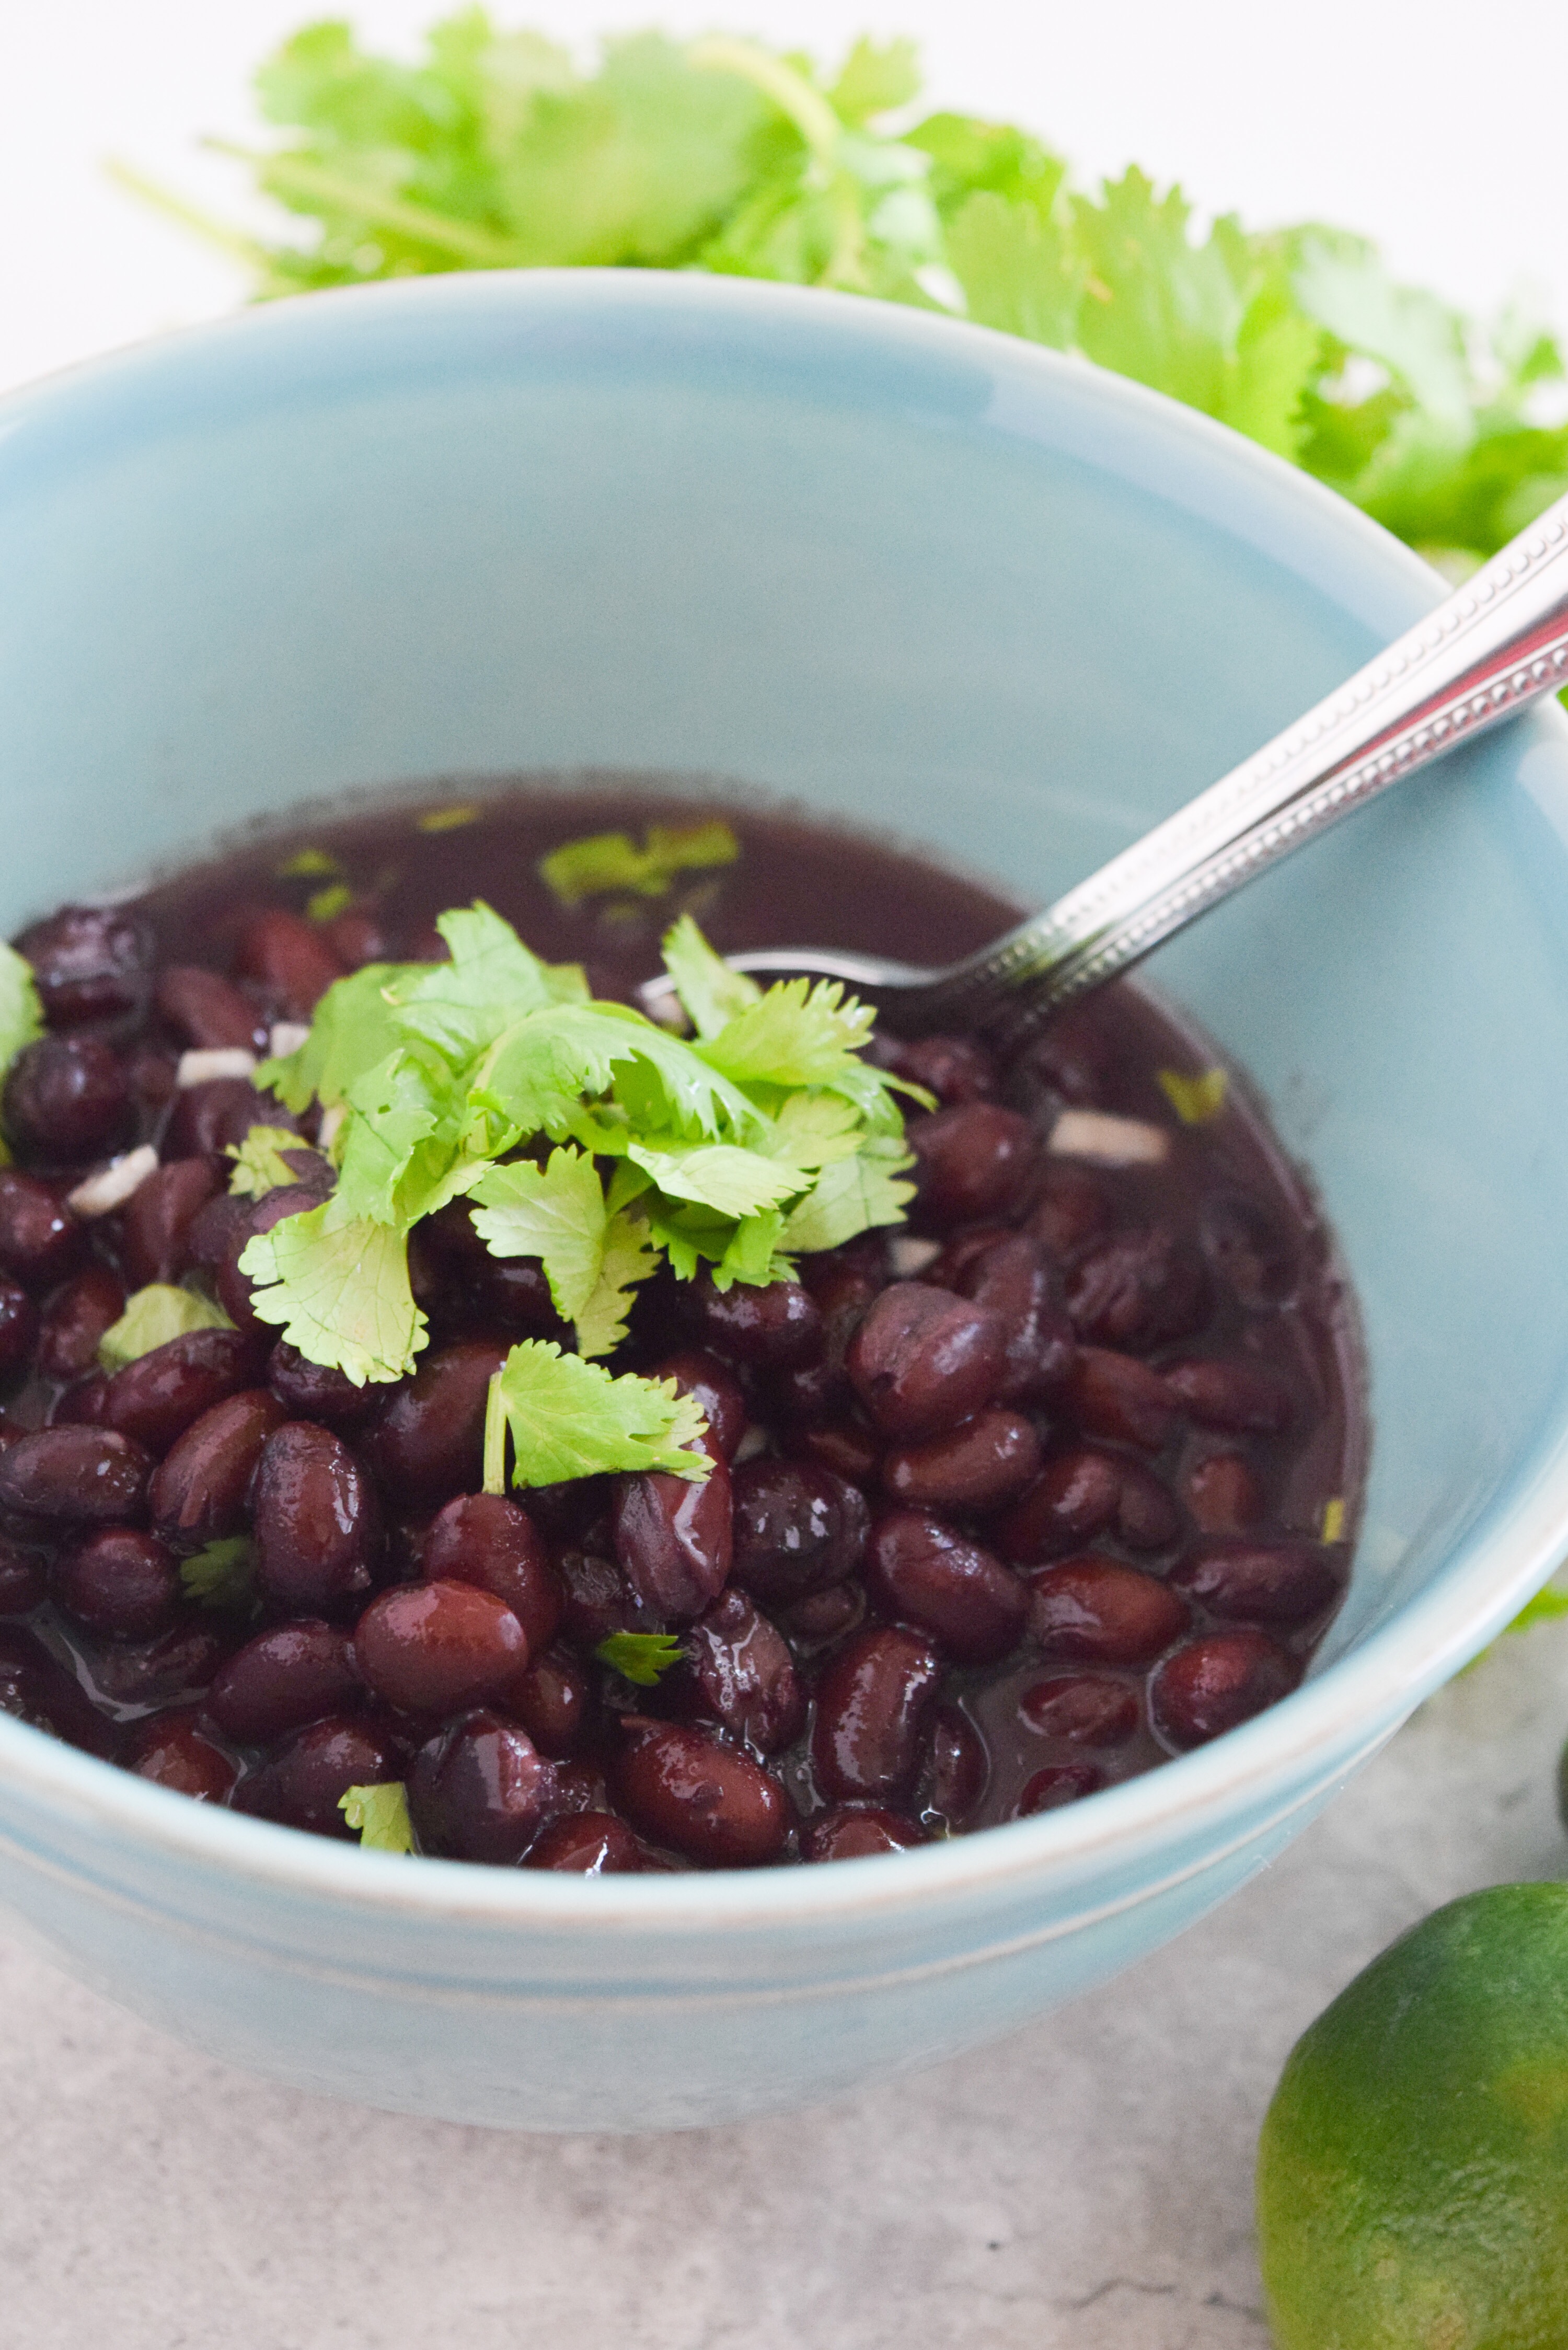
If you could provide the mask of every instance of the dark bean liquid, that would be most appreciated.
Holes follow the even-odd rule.
[[[437,956],[436,914],[483,896],[547,960],[584,962],[596,994],[630,998],[676,913],[690,910],[719,949],[815,942],[940,964],[989,941],[1021,911],[973,882],[854,833],[755,808],[520,786],[466,806],[404,807],[317,825],[160,884],[133,906],[67,910],[25,934],[50,1030],[12,1069],[4,1107],[16,1164],[0,1173],[0,1707],[170,1787],[330,1836],[351,1834],[337,1805],[348,1787],[403,1782],[424,1852],[580,1872],[825,1860],[888,1851],[1071,1803],[1221,1733],[1290,1691],[1341,1600],[1366,1454],[1352,1305],[1314,1202],[1240,1077],[1198,1036],[1125,983],[1064,1015],[1008,1062],[974,1036],[874,1040],[873,1054],[937,1099],[909,1120],[919,1188],[908,1227],[864,1235],[765,1291],[659,1277],[641,1292],[616,1368],[674,1377],[703,1403],[714,1470],[701,1487],[660,1476],[598,1478],[502,1499],[480,1491],[487,1381],[518,1337],[565,1337],[537,1263],[491,1258],[459,1203],[415,1230],[410,1267],[431,1334],[415,1378],[364,1390],[302,1358],[255,1317],[237,1260],[251,1235],[330,1190],[313,1112],[296,1120],[235,1068],[180,1081],[182,1053],[264,1053],[275,1024],[305,1022],[331,979],[368,962]],[[547,851],[589,833],[704,823],[722,812],[740,844],[737,860],[563,906],[538,872]],[[107,1376],[97,1349],[129,1295],[153,1282],[186,1284],[225,1315]],[[297,1131],[289,1184],[257,1201],[231,1197],[226,1153],[257,1122]],[[622,1631],[672,1633],[679,1657],[654,1686],[636,1687],[594,1652]],[[119,1204],[79,1189],[113,1155],[151,1144],[158,1166]]]

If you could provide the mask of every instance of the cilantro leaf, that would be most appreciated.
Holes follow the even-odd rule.
[[[556,1309],[566,1320],[575,1322],[594,1294],[603,1265],[607,1222],[605,1194],[592,1159],[574,1148],[554,1149],[544,1168],[525,1159],[491,1168],[473,1188],[472,1224],[493,1255],[500,1257],[536,1256],[541,1260]]]
[[[678,1395],[673,1379],[658,1383],[628,1374],[616,1378],[599,1365],[563,1352],[554,1342],[526,1340],[513,1347],[497,1379],[495,1394],[511,1432],[514,1453],[514,1484],[524,1487],[550,1484],[608,1471],[664,1471],[697,1482],[705,1480],[711,1466],[705,1452],[691,1450],[704,1431],[705,1419],[694,1397]]]
[[[1534,1595],[1521,1612],[1505,1627],[1505,1634],[1516,1634],[1525,1632],[1544,1622],[1558,1620],[1568,1615],[1568,1592],[1550,1586]]]
[[[715,1135],[726,1125],[740,1132],[759,1124],[756,1111],[736,1086],[706,1064],[696,1049],[622,1005],[592,1003],[556,1005],[518,1021],[503,1033],[477,1066],[472,1098],[506,1120],[516,1136],[567,1132],[581,1094],[605,1092],[614,1084],[623,1097],[640,1087],[642,1120],[659,1127],[691,1125]]]
[[[762,990],[747,974],[733,970],[712,950],[690,914],[683,914],[664,937],[661,948],[662,958],[698,1037],[706,1039],[717,1035],[732,1018],[761,999]]]
[[[301,1149],[301,1137],[295,1131],[259,1124],[251,1126],[240,1146],[228,1146],[225,1155],[236,1162],[228,1185],[231,1196],[260,1198],[274,1189],[292,1184],[299,1179],[283,1153]]]
[[[1064,225],[1044,216],[1033,203],[1010,202],[984,188],[969,196],[948,230],[948,259],[965,294],[968,316],[974,321],[1060,350],[1072,348],[1087,273],[1087,265]]]
[[[784,1221],[783,1245],[793,1252],[806,1253],[836,1247],[864,1230],[902,1222],[916,1187],[899,1178],[913,1162],[899,1139],[873,1136],[855,1157],[836,1161],[824,1169],[811,1194]]]
[[[619,1212],[611,1215],[606,1226],[600,1267],[597,1283],[574,1321],[578,1351],[585,1358],[611,1355],[626,1336],[633,1290],[658,1270],[659,1257],[645,1220]]]
[[[219,1306],[191,1290],[166,1284],[151,1284],[131,1294],[120,1316],[103,1334],[97,1351],[101,1369],[110,1374],[175,1338],[205,1328],[230,1328],[234,1326]]]
[[[406,1235],[398,1226],[356,1219],[329,1229],[327,1220],[333,1201],[285,1219],[269,1232],[253,1236],[240,1258],[240,1267],[256,1284],[252,1305],[259,1319],[282,1326],[284,1336],[312,1361],[342,1370],[354,1384],[394,1380],[411,1371],[427,1326],[409,1286]]]
[[[524,945],[514,930],[482,901],[470,908],[449,910],[438,919],[437,928],[452,950],[450,962],[417,967],[390,989],[395,1024],[403,1035],[423,1039],[455,1064],[466,1062],[501,1028],[555,1000],[546,966]]]
[[[589,897],[618,890],[653,898],[666,893],[679,871],[709,869],[736,862],[740,854],[739,843],[729,823],[716,819],[688,827],[649,826],[640,850],[625,832],[614,831],[586,837],[562,845],[538,861],[539,875],[564,906],[573,908]]]
[[[643,1633],[622,1631],[609,1634],[594,1648],[594,1658],[635,1685],[644,1687],[655,1686],[664,1673],[680,1661],[684,1650],[680,1636],[669,1633]]]
[[[262,1063],[255,1075],[257,1087],[274,1091],[292,1111],[303,1112],[316,1097],[327,1108],[346,1102],[350,1086],[382,1064],[402,1043],[386,991],[402,977],[421,972],[425,967],[370,964],[329,986],[316,1007],[306,1041],[293,1054]]]
[[[348,1827],[359,1833],[360,1847],[411,1856],[415,1849],[404,1782],[393,1782],[350,1786],[339,1799],[338,1806]]]
[[[215,1540],[180,1562],[180,1574],[185,1597],[212,1610],[248,1610],[254,1598],[254,1548],[250,1536],[242,1534]]]
[[[673,1198],[712,1208],[724,1216],[742,1218],[774,1206],[801,1191],[808,1179],[798,1169],[739,1146],[701,1142],[658,1147],[632,1142],[627,1157],[650,1175],[659,1190]]]
[[[710,1066],[739,1082],[763,1082],[783,1087],[842,1086],[853,1070],[857,1083],[867,1074],[876,1076],[857,1056],[874,1024],[873,1010],[846,996],[839,982],[823,981],[813,983],[804,977],[778,983],[733,1016],[717,1035],[693,1048]]]
[[[0,941],[0,1076],[4,1075],[20,1050],[44,1035],[44,1024],[32,966],[11,946]]]
[[[1193,1126],[1205,1123],[1215,1118],[1224,1107],[1228,1087],[1227,1072],[1221,1067],[1211,1067],[1192,1077],[1167,1067],[1157,1072],[1158,1084],[1184,1125]]]

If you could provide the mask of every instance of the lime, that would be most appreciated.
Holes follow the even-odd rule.
[[[1535,1883],[1492,1887],[1445,1906],[1383,1952],[1312,2025],[1292,2053],[1264,2124],[1259,2155],[1258,2210],[1261,2259],[1277,2350],[1568,2350],[1568,1885]]]

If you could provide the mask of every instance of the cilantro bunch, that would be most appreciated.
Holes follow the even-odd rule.
[[[784,982],[765,991],[728,969],[686,916],[668,934],[664,958],[693,1034],[680,1037],[621,1003],[590,1001],[580,968],[544,964],[493,910],[482,903],[441,917],[450,962],[369,966],[328,989],[302,1045],[257,1073],[295,1112],[319,1104],[337,1182],[329,1199],[249,1240],[240,1264],[256,1285],[254,1309],[309,1358],[363,1382],[393,1380],[411,1370],[427,1332],[408,1274],[408,1234],[421,1220],[462,1199],[493,1255],[538,1258],[576,1352],[534,1341],[513,1350],[492,1419],[493,1451],[509,1426],[528,1482],[553,1482],[607,1465],[702,1471],[683,1449],[701,1433],[701,1412],[643,1379],[611,1378],[600,1365],[622,1342],[635,1290],[666,1263],[682,1279],[709,1268],[715,1284],[765,1284],[791,1274],[797,1253],[832,1248],[869,1227],[900,1222],[912,1189],[897,1090],[910,1091],[862,1056],[874,1015],[830,983]],[[254,1191],[291,1177],[265,1129],[256,1129],[235,1170],[234,1188]]]
[[[139,182],[134,184],[245,256],[261,296],[452,269],[595,265],[706,270],[822,286],[946,311],[1097,362],[1198,407],[1303,466],[1457,575],[1497,548],[1568,486],[1563,359],[1556,342],[1528,317],[1512,314],[1484,334],[1431,295],[1395,285],[1366,240],[1314,224],[1254,234],[1225,217],[1200,233],[1179,189],[1160,192],[1136,168],[1094,193],[1073,187],[1065,161],[1026,130],[942,111],[919,116],[919,73],[912,43],[857,41],[836,71],[728,36],[680,44],[651,32],[606,43],[594,71],[534,31],[502,31],[477,7],[435,25],[418,65],[371,55],[342,22],[313,24],[286,43],[258,73],[260,105],[284,142],[245,155],[259,185],[308,229],[270,244],[235,236]]]

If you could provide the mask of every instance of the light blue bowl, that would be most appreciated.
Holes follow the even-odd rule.
[[[49,382],[0,409],[0,720],[5,745],[4,927],[201,847],[214,832],[359,785],[530,768],[630,767],[733,776],[904,835],[1041,901],[1207,783],[1437,599],[1432,575],[1350,509],[1245,442],[1121,380],[989,334],[866,302],[688,276],[543,274],[450,278],[279,306]],[[1154,974],[1250,1067],[1319,1180],[1358,1286],[1371,1356],[1376,1444],[1365,1538],[1350,1601],[1301,1693],[1217,1744],[1074,1809],[902,1856],[814,1869],[597,1882],[368,1855],[192,1804],[0,1719],[0,1868],[5,1897],[74,1970],[178,2035],[289,2082],[430,2115],[545,2129],[640,2129],[713,2122],[821,2097],[980,2043],[1110,1975],[1205,1912],[1275,1855],[1427,1693],[1495,1632],[1568,1547],[1568,729],[1554,712],[1475,746],[1272,875],[1159,956]]]

